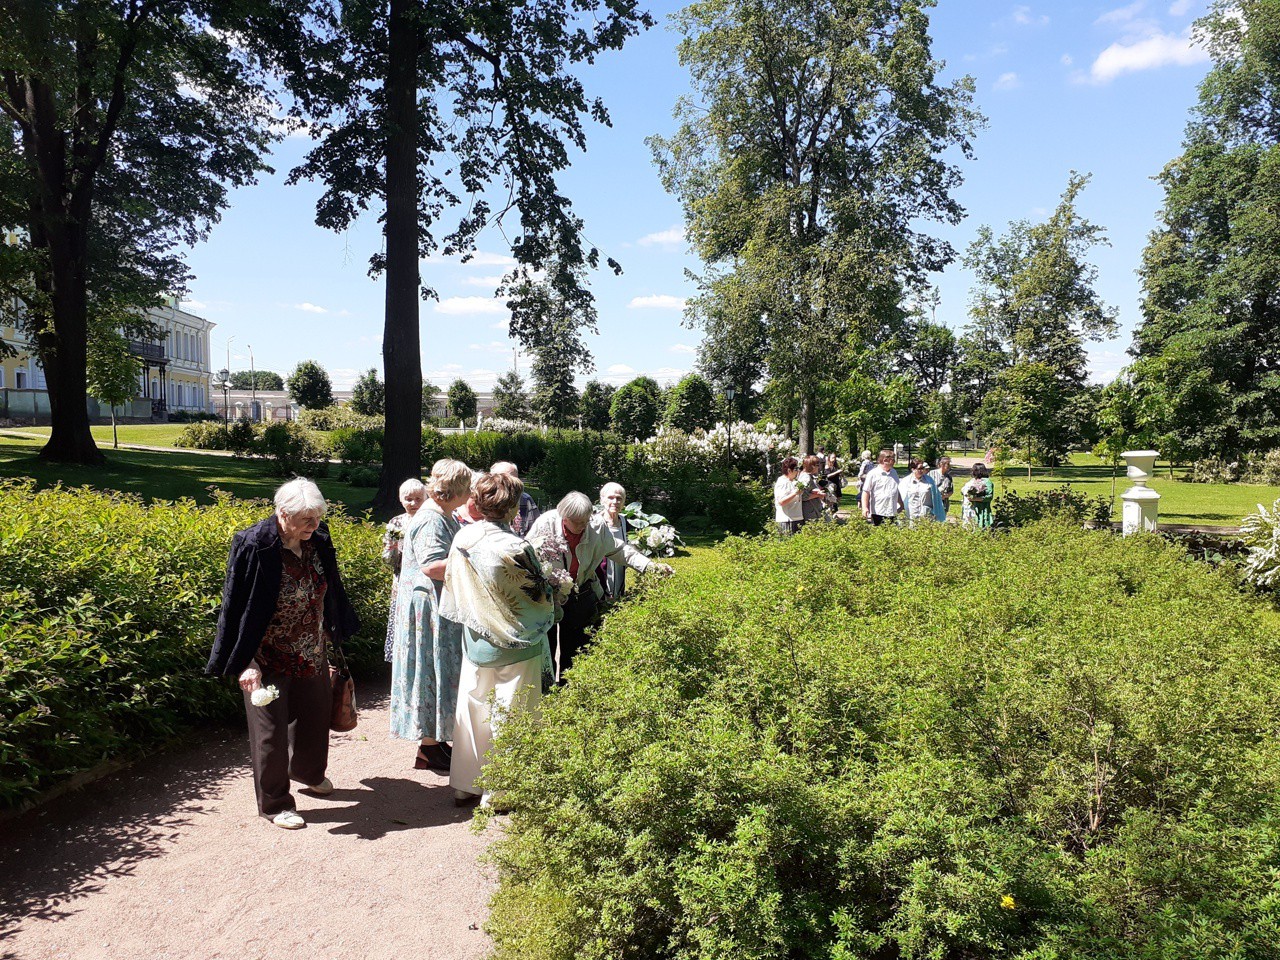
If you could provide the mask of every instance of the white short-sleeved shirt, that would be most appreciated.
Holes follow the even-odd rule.
[[[892,467],[887,472],[878,465],[867,472],[863,482],[863,493],[869,495],[870,512],[876,515],[890,517],[896,516],[899,512],[898,503],[900,477]]]
[[[775,522],[799,521],[803,519],[803,512],[800,498],[798,497],[783,505],[780,501],[797,493],[797,484],[783,473],[776,481],[774,490]]]

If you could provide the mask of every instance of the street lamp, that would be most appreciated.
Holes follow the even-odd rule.
[[[253,353],[251,345],[245,344],[249,353],[251,378],[251,405],[250,409],[251,419],[256,423],[259,419],[256,397],[256,374]]]
[[[727,462],[728,466],[732,471],[732,428],[734,420],[733,401],[736,394],[736,389],[733,385],[729,385],[724,390],[724,395],[726,399],[728,408],[727,427]]]

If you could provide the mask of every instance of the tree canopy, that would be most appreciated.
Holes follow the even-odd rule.
[[[464,381],[458,378],[450,386],[447,393],[447,416],[466,421],[475,419],[478,406],[476,392]]]
[[[1274,253],[1280,246],[1280,7],[1270,0],[1215,2],[1208,16],[1197,23],[1197,32],[1213,56],[1213,66],[1200,85],[1199,98],[1179,154],[1158,176],[1166,194],[1157,229],[1150,234],[1140,271],[1143,287],[1142,316],[1134,337],[1133,388],[1148,410],[1161,412],[1151,438],[1167,456],[1231,457],[1280,447],[1280,263]]]
[[[610,412],[612,429],[623,437],[632,440],[645,440],[654,434],[659,420],[660,409],[659,405],[660,389],[655,381],[648,377],[640,376],[617,389],[612,398]]]
[[[244,370],[231,372],[229,376],[230,388],[238,390],[284,390],[284,379],[280,374],[266,370],[257,370],[253,371]]]
[[[663,425],[691,433],[696,429],[709,429],[716,421],[724,419],[723,407],[718,405],[706,380],[698,374],[689,374],[677,383],[667,395],[663,419]]]
[[[324,368],[315,361],[307,360],[299,363],[286,381],[287,387],[293,400],[303,407],[309,409],[323,409],[334,405],[330,378]]]
[[[88,349],[92,340],[117,328],[142,337],[153,332],[143,313],[184,288],[188,275],[180,250],[204,238],[226,204],[228,189],[252,183],[260,170],[278,113],[268,67],[305,56],[308,44],[301,26],[324,14],[305,0],[244,0],[233,5],[211,0],[172,0],[162,3],[127,0],[53,0],[0,5],[0,137],[0,229],[17,239],[0,245],[0,319],[25,331],[47,375],[53,429],[41,456],[66,462],[97,463],[102,459],[91,437],[85,405]]]
[[[757,335],[772,389],[793,394],[801,415],[801,447],[811,449],[818,387],[842,374],[852,346],[877,341],[884,324],[899,322],[903,292],[953,259],[951,246],[921,231],[930,222],[957,223],[964,213],[952,195],[962,178],[953,158],[970,156],[970,140],[982,120],[971,106],[973,84],[967,77],[944,86],[936,80],[942,65],[931,56],[927,4],[912,0],[869,0],[856,4],[827,0],[698,0],[675,16],[681,63],[689,69],[694,95],[677,104],[680,127],[672,137],[650,140],[665,186],[682,201],[689,241],[708,268],[689,315],[716,341]]]
[[[358,414],[373,416],[382,416],[385,411],[385,390],[383,382],[379,378],[376,368],[370,368],[357,379],[354,385],[350,405],[351,409]]]
[[[579,402],[579,412],[583,429],[605,431],[611,428],[610,407],[616,388],[592,379],[584,386]]]
[[[496,383],[493,394],[494,416],[514,420],[528,420],[531,416],[529,402],[523,379],[517,371],[513,369],[503,374]]]

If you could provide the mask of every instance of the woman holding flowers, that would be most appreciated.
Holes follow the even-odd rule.
[[[384,660],[391,663],[394,641],[397,600],[402,559],[402,543],[405,529],[423,503],[426,497],[426,486],[416,477],[404,481],[399,490],[399,498],[405,512],[391,519],[386,526],[383,539],[382,560],[391,568],[393,575],[389,613],[384,648]]]
[[[592,623],[604,591],[596,575],[597,567],[606,559],[624,564],[642,573],[652,570],[665,575],[672,572],[671,566],[653,561],[636,550],[628,551],[613,538],[602,517],[593,516],[591,502],[585,494],[575,491],[565,495],[555,509],[542,514],[533,525],[527,538],[552,570],[567,572],[572,589],[562,605],[562,613],[557,631],[557,680],[569,668],[575,655],[586,644],[586,632]]]
[[[621,547],[624,559],[633,553],[641,552],[629,542],[629,525],[622,511],[626,496],[625,488],[614,481],[602,486],[600,493],[600,511],[595,515],[603,521],[603,525],[616,545]],[[597,577],[603,592],[602,599],[608,602],[618,601],[625,592],[625,579],[628,561],[607,557],[597,567]]]
[[[989,471],[985,463],[977,463],[972,467],[971,478],[962,489],[963,502],[962,513],[962,522],[968,528],[989,529],[992,525],[992,510],[991,506],[994,495],[994,485],[989,478]]]
[[[303,784],[302,790],[324,797],[335,789],[326,775],[331,695],[328,661],[332,644],[339,646],[359,629],[359,620],[342,584],[332,540],[322,518],[328,506],[316,485],[308,479],[295,478],[275,491],[275,514],[233,536],[214,644],[205,673],[238,676],[244,699],[249,731],[252,773],[259,814],[286,830],[305,827],[290,791],[290,779]]]
[[[461,640],[459,624],[441,616],[439,604],[448,553],[459,526],[452,513],[469,499],[473,471],[457,460],[440,460],[435,463],[427,488],[428,498],[406,530],[402,547],[402,567],[393,650],[390,725],[391,736],[419,742],[413,768],[448,772],[450,764],[448,741],[452,739],[459,673],[461,668]]]
[[[775,482],[774,491],[775,521],[779,531],[784,537],[794,534],[804,523],[801,502],[802,491],[797,483],[799,472],[799,463],[795,457],[787,456],[780,464],[781,474]]]
[[[485,758],[494,743],[500,718],[539,710],[543,673],[549,673],[551,664],[548,634],[555,620],[554,585],[532,547],[512,530],[511,523],[520,507],[523,485],[517,477],[490,473],[477,480],[473,498],[482,519],[466,526],[452,541],[441,606],[445,616],[461,623],[463,657],[454,731],[454,747],[450,777],[457,805],[489,800],[477,784]]]

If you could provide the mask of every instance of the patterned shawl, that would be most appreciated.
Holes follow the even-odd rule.
[[[454,538],[447,566],[441,603],[441,614],[481,635],[494,646],[505,649],[525,648],[541,642],[555,622],[552,591],[531,545],[514,534],[508,526],[478,520],[462,528]]]

